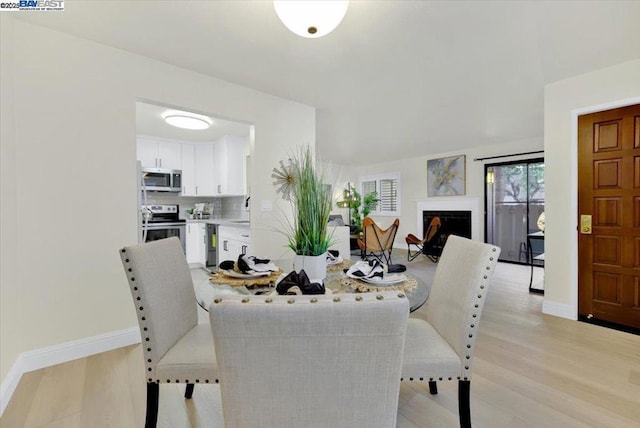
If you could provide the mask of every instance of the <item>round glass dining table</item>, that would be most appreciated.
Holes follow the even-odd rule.
[[[196,299],[199,305],[204,309],[208,311],[210,305],[214,298],[227,294],[234,294],[251,295],[275,293],[275,284],[271,284],[267,286],[235,286],[224,284],[215,284],[209,281],[209,276],[199,281],[195,288]],[[350,265],[346,262],[336,266],[329,266],[327,269],[327,277],[325,280],[325,288],[329,289],[333,294],[350,293],[357,293],[359,282],[346,277],[344,269]],[[427,301],[429,294],[429,289],[428,285],[419,275],[411,274],[404,272],[407,278],[407,283],[415,281],[415,286],[409,289],[399,291],[406,295],[410,303],[410,311],[412,312],[420,308]],[[275,264],[280,267],[291,267],[292,262],[286,260]],[[371,292],[375,292],[386,291],[385,288],[390,289],[394,288],[376,285],[376,290]],[[286,274],[293,269],[283,269]]]

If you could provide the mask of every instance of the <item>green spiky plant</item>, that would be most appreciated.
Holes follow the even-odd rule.
[[[293,206],[293,221],[289,223],[287,229],[288,246],[298,255],[309,256],[319,256],[326,252],[331,243],[331,238],[327,227],[332,205],[332,199],[331,186],[326,184],[324,174],[316,168],[311,149],[307,146],[298,150],[290,161],[289,166],[282,164],[288,186],[279,188],[285,198],[290,200]],[[282,177],[271,175],[282,182]],[[275,169],[273,173],[279,173]]]

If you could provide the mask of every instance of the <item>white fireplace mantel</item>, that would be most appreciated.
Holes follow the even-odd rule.
[[[476,241],[480,241],[480,200],[476,197],[433,197],[426,200],[417,201],[417,230],[420,237],[424,236],[423,221],[423,211],[471,211],[471,230],[472,240]]]

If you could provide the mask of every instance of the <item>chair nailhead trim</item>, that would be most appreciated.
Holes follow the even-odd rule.
[[[243,303],[247,303],[251,300],[248,298],[244,298],[240,301]]]
[[[124,253],[127,251],[123,248],[122,250],[121,248],[121,252]]]
[[[214,303],[218,304],[219,303],[223,300],[220,298],[216,298],[215,300],[214,298]]]
[[[399,293],[398,296],[399,298],[403,298],[406,296],[402,293]]]
[[[469,368],[469,366],[465,366],[465,369],[468,370]]]
[[[287,302],[288,304],[292,304],[296,301],[293,299],[288,299]]]
[[[451,381],[452,379],[452,377],[449,377],[448,380]]]
[[[475,324],[471,324],[471,328],[474,328],[475,326]]]
[[[317,301],[317,298],[312,298],[311,300],[310,298],[310,303],[317,303],[318,299]]]
[[[339,302],[342,300],[338,297],[335,297],[333,300],[333,302]]]
[[[473,314],[472,317],[475,318],[478,316],[475,314]]]
[[[483,278],[486,279],[489,277],[486,275],[485,274]]]
[[[470,359],[470,356],[468,355],[467,354],[466,359]]]
[[[209,383],[209,382],[208,378],[206,381],[205,379],[205,383]]]
[[[495,252],[496,250],[496,248],[492,248],[492,251]]]
[[[483,297],[482,296],[480,293],[478,296],[479,299]],[[477,305],[476,304],[476,306],[477,306]]]
[[[489,265],[488,267],[487,265],[486,270],[490,270],[491,269]]]
[[[471,345],[469,344],[468,343],[467,348],[471,348]]]
[[[378,300],[382,300],[385,298],[381,295],[377,295],[376,298]]]
[[[493,257],[490,257],[489,260],[492,261],[494,260]]]
[[[485,287],[486,286],[482,285],[481,284],[480,289],[484,289]]]
[[[150,352],[151,350],[151,348],[147,348],[147,351]]]
[[[198,379],[196,379],[195,382],[198,383],[201,381]]]
[[[265,303],[271,303],[273,301],[272,298],[267,298],[266,300],[265,298]]]
[[[425,379],[422,377],[420,377],[419,380],[422,381]]]
[[[410,377],[409,380],[412,381],[413,381],[413,377]]]
[[[129,259],[125,259],[125,262],[128,263],[129,263]]]
[[[355,299],[355,300],[359,302],[363,300],[364,299],[360,296],[356,296]]]
[[[475,304],[474,307],[477,308],[480,306],[477,304]]]

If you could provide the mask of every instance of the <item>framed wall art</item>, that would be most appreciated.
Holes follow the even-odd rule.
[[[466,159],[465,155],[459,155],[450,157],[428,160],[427,165],[428,196],[458,196],[465,195],[466,189],[466,179],[465,175],[466,167]]]

